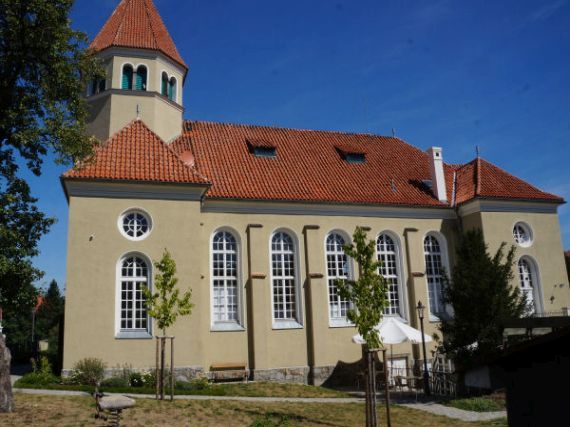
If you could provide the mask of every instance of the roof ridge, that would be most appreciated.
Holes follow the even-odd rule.
[[[482,179],[481,174],[481,157],[477,156],[476,160],[475,177],[476,181],[475,196],[479,196],[481,192],[481,183]]]
[[[128,4],[128,3],[133,0],[121,0],[121,3],[118,5],[116,11],[120,7],[122,3],[125,3],[124,8],[122,12],[122,15],[114,35],[112,39],[112,43],[115,43],[118,38],[120,32],[121,32],[122,28],[125,23],[124,16],[125,15],[127,10]]]
[[[397,137],[370,133],[335,130],[315,129],[310,129],[290,127],[275,125],[252,124],[229,122],[220,122],[208,120],[185,120],[185,123],[196,123],[218,125],[234,126],[238,127],[263,128],[277,130],[286,130],[302,132],[317,132],[338,134],[345,135],[365,136],[376,137],[399,140],[405,142],[407,142]]]
[[[154,28],[153,21],[151,18],[149,11],[149,7],[150,7],[147,1],[148,0],[143,0],[145,5],[145,7],[144,9],[149,23],[150,29],[152,33],[153,39],[155,42],[156,44],[157,40],[157,35]],[[158,43],[157,46],[158,48]]]

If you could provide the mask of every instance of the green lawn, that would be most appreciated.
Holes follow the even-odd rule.
[[[247,383],[219,384],[209,384],[203,388],[195,388],[191,389],[175,390],[175,394],[180,395],[196,395],[229,396],[268,397],[305,397],[309,398],[318,397],[350,397],[346,393],[326,388],[290,383],[264,382],[251,382]],[[42,385],[26,384],[19,380],[15,383],[15,388],[31,388],[80,391],[92,392],[94,387],[77,385],[53,384]],[[136,394],[154,394],[155,390],[150,388],[138,387],[101,387],[102,392],[108,392]]]
[[[501,394],[494,394],[487,396],[466,398],[462,399],[456,399],[445,402],[441,402],[446,405],[461,409],[478,412],[484,412],[501,411],[506,409],[506,405],[505,396]]]
[[[242,426],[267,427],[324,426],[339,427],[360,426],[364,425],[364,404],[276,403],[249,402],[235,401],[189,401],[159,402],[149,399],[137,399],[136,406],[125,411],[121,425],[125,427],[146,426]],[[15,412],[10,414],[0,414],[0,425],[8,427],[33,426],[59,427],[74,426],[103,426],[102,422],[93,418],[94,411],[93,399],[85,397],[41,396],[15,393]],[[448,427],[507,427],[506,420],[478,423],[463,422],[407,408],[395,406],[392,410],[392,426],[397,427]],[[381,426],[386,426],[384,408],[379,405],[378,410]]]

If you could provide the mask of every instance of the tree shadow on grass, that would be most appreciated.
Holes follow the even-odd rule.
[[[304,424],[309,422],[313,424],[317,424],[325,426],[336,426],[328,422],[316,420],[311,417],[308,417],[290,412],[270,411],[260,411],[244,409],[237,409],[236,407],[235,411],[248,415],[253,418],[251,426],[254,427],[286,427],[291,425],[291,423],[295,423]]]

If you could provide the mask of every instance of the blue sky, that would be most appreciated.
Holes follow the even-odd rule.
[[[498,2],[435,0],[426,1],[238,0],[154,0],[190,70],[185,87],[185,118],[303,128],[366,132],[389,135],[394,127],[398,136],[423,149],[436,144],[444,148],[444,159],[455,164],[473,159],[478,144],[483,157],[543,189],[570,199],[570,30],[570,0],[533,1],[509,0]],[[48,158],[41,177],[32,179],[32,188],[42,210],[59,220],[50,233],[42,239],[36,264],[46,272],[44,283],[54,278],[63,286],[65,282],[67,205],[58,177],[67,168],[56,166]],[[116,6],[119,0],[86,0],[77,0],[72,17],[73,25],[93,38]],[[559,211],[565,247],[570,248],[570,207],[562,206]]]

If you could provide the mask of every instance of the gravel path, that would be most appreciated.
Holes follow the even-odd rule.
[[[507,417],[507,411],[483,412],[468,411],[435,403],[407,403],[399,405],[406,407],[423,411],[438,415],[442,415],[451,418],[469,422],[484,421]]]
[[[364,399],[359,397],[343,398],[306,398],[284,397],[254,397],[232,396],[211,396],[189,395],[177,395],[173,397],[177,400],[227,401],[264,402],[273,403],[278,402],[301,403],[324,403],[328,404],[351,403],[364,403]],[[486,421],[506,417],[506,411],[490,412],[481,413],[463,410],[434,403],[395,403],[395,404],[413,409],[464,421],[472,422],[477,421]],[[23,389],[14,389],[14,392],[29,394],[34,394],[60,396],[90,396],[88,392],[57,390]],[[125,394],[107,393],[111,396],[116,395],[122,395],[137,399],[154,399],[155,395],[141,394]]]

